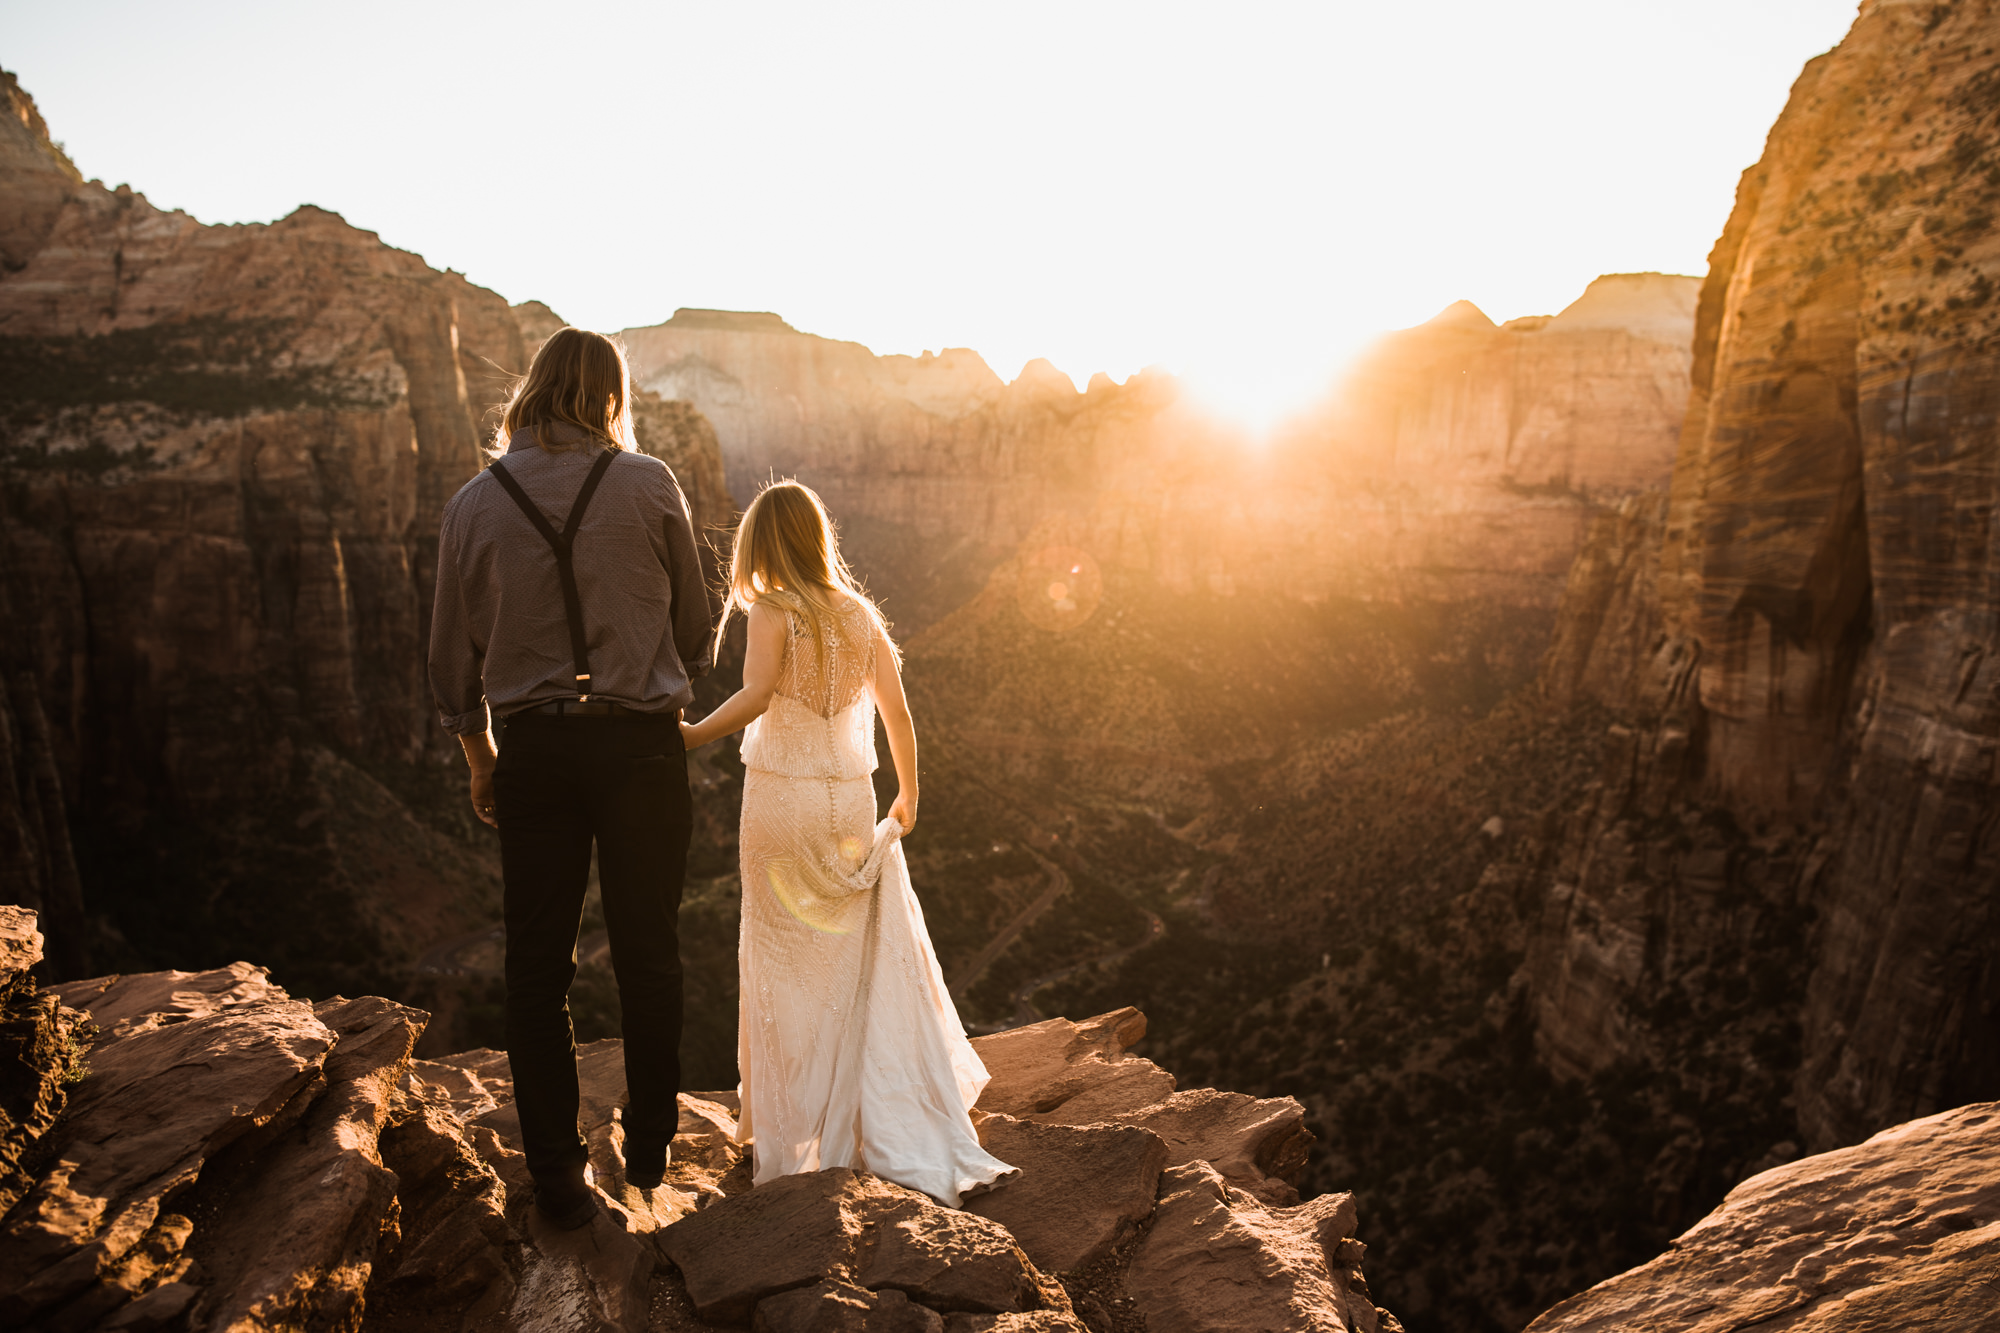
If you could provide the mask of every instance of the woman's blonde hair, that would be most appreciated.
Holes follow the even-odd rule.
[[[729,614],[762,602],[797,613],[812,636],[823,669],[827,641],[826,626],[838,610],[833,595],[837,590],[856,601],[889,644],[892,655],[899,656],[881,613],[864,592],[839,553],[836,528],[816,492],[789,478],[765,486],[746,509],[735,532],[727,598],[717,636],[726,630]]]
[[[546,450],[561,451],[570,447],[551,438],[551,426],[571,426],[615,449],[636,449],[631,412],[630,372],[621,346],[608,336],[573,327],[563,327],[541,344],[526,374],[517,383],[502,415],[501,446],[519,429],[533,428],[537,443]]]

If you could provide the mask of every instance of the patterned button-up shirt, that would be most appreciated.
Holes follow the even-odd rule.
[[[592,674],[591,695],[647,711],[672,711],[692,702],[691,678],[708,670],[718,607],[704,583],[689,508],[675,476],[663,462],[638,452],[621,452],[612,462],[588,507],[572,549]],[[447,503],[443,516],[429,658],[430,677],[444,727],[455,735],[485,731],[489,715],[502,716],[548,700],[576,697],[572,646],[553,551],[497,479],[482,470]],[[554,453],[538,447],[531,429],[515,433],[505,456],[508,471],[559,533],[601,447],[575,431],[576,447]]]

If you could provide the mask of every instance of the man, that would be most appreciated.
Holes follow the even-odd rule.
[[[506,1038],[526,1154],[540,1212],[558,1227],[580,1228],[597,1212],[580,1133],[574,1035],[567,1002],[593,844],[621,1010],[628,1093],[624,1115],[626,1183],[645,1191],[660,1185],[676,1124],[683,989],[676,928],[693,814],[678,720],[710,655],[716,611],[703,581],[688,504],[668,467],[633,449],[628,369],[618,345],[600,335],[566,327],[542,346],[502,418],[506,454],[455,494],[443,515],[429,665],[443,724],[464,746],[475,813],[500,833],[505,901]]]

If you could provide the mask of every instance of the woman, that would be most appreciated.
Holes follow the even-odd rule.
[[[725,619],[740,608],[749,622],[743,688],[706,718],[682,728],[690,750],[748,726],[742,750],[746,773],[740,836],[743,900],[740,952],[740,1141],[754,1144],[756,1182],[831,1167],[857,1167],[921,1191],[949,1206],[1015,1171],[981,1149],[968,1114],[988,1075],[964,1035],[929,941],[898,840],[915,825],[918,796],[915,737],[898,670],[898,654],[878,611],[857,587],[838,552],[832,524],[814,492],[787,480],[758,494],[737,529]],[[876,824],[874,714],[880,708],[900,789],[887,818]]]

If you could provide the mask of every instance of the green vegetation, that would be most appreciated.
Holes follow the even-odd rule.
[[[61,1064],[60,1083],[66,1087],[75,1087],[89,1078],[92,1071],[88,1062],[88,1055],[100,1032],[98,1026],[86,1017],[60,1031],[61,1047],[59,1053]]]
[[[296,342],[290,322],[276,319],[233,320],[207,317],[188,321],[91,335],[52,337],[0,336],[0,396],[13,420],[61,409],[141,401],[188,416],[228,416],[305,407],[381,406],[378,397],[361,386],[342,382],[325,370],[282,364],[284,350]]]

